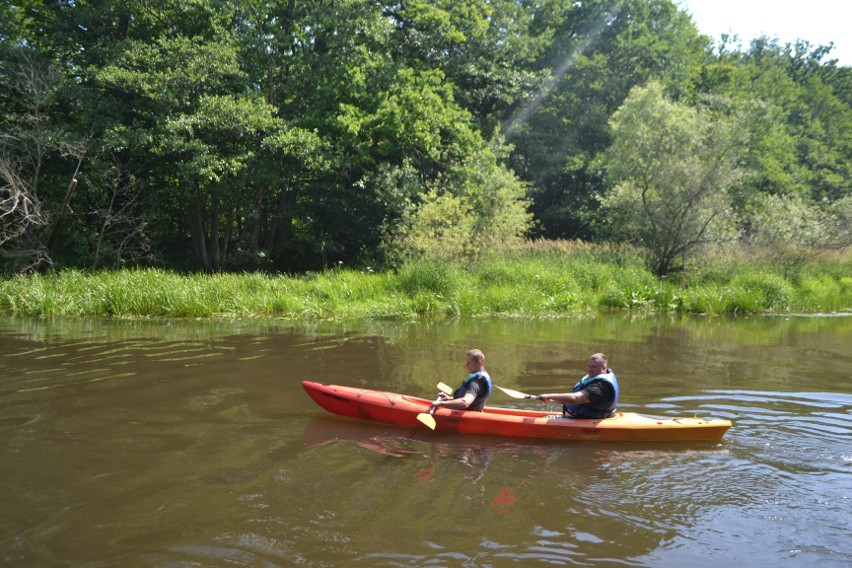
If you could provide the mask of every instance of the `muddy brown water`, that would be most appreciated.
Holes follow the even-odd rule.
[[[295,323],[284,321],[148,321],[0,319],[0,565],[5,566],[626,566],[852,566],[852,317],[805,317],[705,318],[600,316],[586,319],[534,320],[479,319],[438,323]],[[432,396],[437,382],[457,383],[465,376],[464,351],[481,347],[496,384],[529,392],[568,390],[582,373],[588,354],[606,351],[622,385],[622,409],[666,416],[696,415],[732,419],[734,426],[719,443],[663,444],[562,443],[448,435],[335,418],[316,406],[300,388],[305,379]],[[496,392],[491,405],[540,408],[542,403],[510,399]]]

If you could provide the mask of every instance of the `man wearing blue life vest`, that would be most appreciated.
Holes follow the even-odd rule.
[[[563,404],[563,418],[607,418],[615,413],[619,394],[619,389],[616,375],[607,365],[607,357],[602,353],[596,353],[589,358],[587,364],[587,374],[574,387],[570,393],[554,394],[541,394],[541,400],[545,402],[553,401]]]
[[[484,367],[485,355],[478,349],[472,349],[466,353],[466,367],[470,374],[454,392],[452,396],[439,392],[438,399],[433,403],[434,407],[444,407],[454,409],[481,411],[485,405],[486,401],[492,390],[492,380]]]

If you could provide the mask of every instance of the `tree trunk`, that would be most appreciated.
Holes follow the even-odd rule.
[[[232,238],[236,214],[235,208],[231,207],[229,214],[223,239],[222,250],[222,262],[225,263],[227,258],[229,246]]]
[[[208,257],[202,217],[202,207],[197,189],[187,205],[188,221],[197,262],[201,269],[206,272],[210,272],[210,263]]]
[[[219,203],[219,195],[214,193],[211,199],[211,219],[209,240],[210,256],[210,268],[212,272],[219,272],[221,268],[221,255],[219,233],[220,226],[218,209]]]
[[[116,195],[114,190],[111,195],[109,204],[107,211],[104,215],[104,219],[101,224],[96,244],[95,254],[92,268],[93,270],[97,269],[99,263],[100,253],[103,241],[108,228],[111,222],[111,214],[114,207]]]
[[[285,215],[289,208],[295,198],[295,192],[285,187],[281,191],[276,210],[273,216],[269,231],[264,242],[264,249],[269,250],[275,244],[279,226],[283,224],[284,238],[288,238],[290,232],[292,221],[292,215],[287,215],[285,224]]]
[[[251,260],[254,266],[258,266],[258,248],[261,230],[262,212],[262,206],[264,195],[264,187],[259,187],[256,192],[253,210],[254,218],[252,224],[249,251]]]

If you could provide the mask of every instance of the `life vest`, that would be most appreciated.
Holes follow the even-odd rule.
[[[469,383],[476,378],[484,378],[487,386],[486,394],[480,393],[478,397],[470,405],[469,409],[474,410],[479,410],[482,408],[473,408],[476,406],[484,406],[484,399],[490,395],[493,388],[492,379],[485,369],[471,374],[464,380],[459,388],[453,393],[453,398],[460,398],[464,397],[467,391]],[[476,404],[481,400],[481,404]]]
[[[603,380],[612,385],[614,392],[614,396],[612,402],[605,408],[601,409],[595,408],[587,404],[576,404],[562,405],[566,415],[576,418],[605,418],[611,415],[616,408],[619,396],[619,388],[616,376],[612,370],[608,368],[605,372],[595,376],[586,375],[575,385],[571,392],[578,392],[582,390],[592,382],[598,380]]]

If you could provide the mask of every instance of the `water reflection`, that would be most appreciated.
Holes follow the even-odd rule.
[[[414,456],[425,457],[423,450],[413,449],[413,443],[416,439],[415,431],[401,430],[397,428],[390,428],[365,422],[344,421],[333,418],[318,417],[311,420],[305,430],[305,447],[310,448],[316,448],[335,443],[352,443],[368,451],[381,455],[394,458],[402,458],[408,456]],[[402,437],[400,433],[408,433],[408,436]]]
[[[476,539],[476,526],[497,524],[501,539],[496,541],[494,532],[478,545],[483,549],[473,556],[465,554],[465,548],[453,549],[447,541],[450,537],[430,541],[435,554],[408,555],[393,550],[370,554],[361,559],[365,563],[387,561],[395,565],[454,565],[455,561],[478,564],[504,561],[531,562],[603,562],[615,548],[629,555],[637,553],[628,543],[620,544],[619,531],[642,536],[631,544],[654,542],[654,548],[665,538],[673,537],[681,523],[716,503],[727,488],[722,486],[695,496],[678,494],[677,488],[695,473],[694,465],[706,469],[731,451],[720,443],[656,444],[571,444],[447,435],[439,436],[413,429],[397,428],[342,419],[318,417],[310,422],[305,431],[305,444],[311,448],[324,448],[338,443],[357,450],[361,460],[371,454],[408,461],[416,465],[403,470],[413,477],[414,485],[426,483],[442,485],[441,502],[417,510],[442,510],[445,496],[448,516],[470,518],[473,526],[454,520],[455,531]],[[518,522],[522,526],[529,524],[533,533],[509,535]],[[397,480],[393,490],[407,495],[406,482]],[[670,476],[672,468],[683,468],[683,476]],[[393,460],[382,463],[377,472],[389,467]],[[500,525],[498,519],[505,517],[506,527]],[[464,510],[458,511],[453,503],[460,503]],[[666,512],[656,519],[653,511]],[[355,459],[348,451],[348,461]]]

